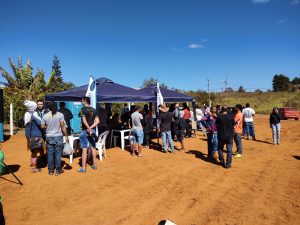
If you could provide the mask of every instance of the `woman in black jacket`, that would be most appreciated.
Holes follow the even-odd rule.
[[[277,144],[279,145],[280,143],[280,124],[281,116],[277,107],[274,107],[272,113],[270,115],[270,128],[272,128],[273,139],[273,143],[274,145]]]

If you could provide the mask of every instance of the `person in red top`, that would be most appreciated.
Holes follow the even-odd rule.
[[[186,134],[184,135],[188,138],[191,137],[191,130],[190,121],[191,113],[189,108],[186,103],[183,103],[183,109],[184,115],[183,117],[185,121]]]
[[[242,111],[242,105],[238,104],[237,104],[233,111],[234,113],[235,126],[234,127],[234,141],[236,145],[237,149],[237,151],[235,155],[233,156],[236,158],[241,158],[242,156],[243,149],[242,142],[242,138],[241,138],[243,131],[243,115],[241,111]]]

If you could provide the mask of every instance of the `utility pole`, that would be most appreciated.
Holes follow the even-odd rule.
[[[225,100],[225,104],[226,104],[227,96],[227,92],[226,94],[227,90],[227,87],[228,83],[227,78],[227,74],[226,76],[226,80],[224,81],[225,85],[224,95],[225,97],[224,96]]]
[[[208,83],[208,93],[209,101],[208,104],[210,108],[211,106],[210,93],[210,83],[209,79],[207,79]]]

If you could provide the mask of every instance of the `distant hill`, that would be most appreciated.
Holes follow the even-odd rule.
[[[226,100],[228,106],[229,105],[234,105],[238,102],[243,104],[244,106],[248,101],[251,105],[253,109],[254,108],[257,113],[269,113],[271,112],[273,107],[288,107],[290,106],[296,108],[299,112],[300,108],[300,93],[277,92],[268,92],[266,93],[228,93],[225,100]]]
[[[241,104],[244,106],[248,101],[253,109],[258,113],[267,114],[271,112],[273,107],[285,107],[290,106],[295,108],[300,112],[300,93],[276,92],[267,92],[259,93],[247,92],[243,93],[237,92],[229,92],[225,93],[224,92],[220,93],[213,93],[211,98],[213,99],[212,104],[217,106],[218,104],[222,105],[226,104],[228,106],[234,106],[237,104]],[[192,93],[187,93],[195,97],[198,103],[202,104],[202,102],[208,102],[206,101],[201,101],[200,96],[196,97],[197,96],[196,92]],[[203,92],[202,95],[203,97]]]

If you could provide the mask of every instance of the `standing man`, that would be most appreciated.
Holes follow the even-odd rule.
[[[237,149],[237,151],[235,155],[233,156],[236,158],[241,158],[242,156],[243,149],[242,142],[243,123],[243,116],[241,112],[242,110],[242,105],[238,104],[237,104],[234,110],[234,118],[235,122],[234,131],[234,141],[236,145]]]
[[[63,146],[64,146],[63,141],[63,134],[65,137],[67,142],[69,142],[67,133],[63,114],[57,111],[57,107],[56,103],[50,101],[49,106],[50,111],[46,114],[43,117],[43,118],[41,122],[41,126],[42,128],[46,128],[46,141],[47,145],[48,165],[48,171],[49,175],[53,175],[54,173],[54,168],[56,173],[55,175],[57,176],[64,172],[61,167],[61,161]]]
[[[79,137],[80,142],[80,146],[82,149],[82,167],[77,171],[83,173],[87,172],[86,171],[87,151],[88,147],[92,149],[93,162],[92,169],[96,170],[97,168],[96,162],[97,158],[96,141],[96,137],[95,130],[97,126],[99,123],[99,119],[95,109],[94,108],[90,106],[90,98],[88,97],[83,97],[82,99],[82,103],[83,107],[80,112],[81,119],[82,123],[82,130]]]
[[[250,135],[251,135],[253,140],[256,140],[255,135],[254,129],[253,118],[255,115],[255,111],[250,107],[250,103],[246,103],[246,109],[245,107],[242,111],[243,116],[244,114],[245,130],[246,128],[247,139],[250,140]]]
[[[209,112],[207,109],[205,114],[202,120],[206,129],[207,137],[208,155],[208,159],[212,160],[216,160],[215,154],[217,150],[218,146],[217,129],[216,123],[217,115],[217,110],[215,106],[211,107],[211,109],[213,111]]]
[[[42,99],[38,99],[40,100],[37,100],[37,107],[36,112],[37,112],[39,117],[42,119],[45,114],[49,112],[49,110],[45,109],[44,106],[44,101]]]
[[[171,152],[174,153],[174,147],[171,132],[171,123],[173,119],[173,113],[169,112],[169,108],[164,104],[161,104],[158,108],[160,111],[158,118],[158,119],[160,123],[160,128],[162,139],[163,144],[163,148],[166,154],[168,151],[168,145],[169,144],[171,148]],[[168,144],[167,141],[167,139],[168,140]]]
[[[71,130],[70,121],[73,117],[73,115],[69,109],[65,108],[65,102],[61,102],[59,103],[60,109],[58,111],[64,115],[65,123],[66,121],[67,129],[66,127],[68,135],[72,134],[71,133]]]
[[[234,126],[235,124],[234,119],[232,115],[228,114],[228,110],[227,106],[222,106],[221,110],[221,114],[219,115],[217,119],[218,139],[218,150],[219,158],[221,165],[228,169],[231,168],[232,156],[232,148],[234,132]],[[223,149],[225,144],[226,144],[227,154],[226,165],[225,163],[223,153]]]
[[[134,111],[131,115],[132,129],[133,141],[132,156],[136,155],[135,154],[135,149],[139,150],[138,151],[138,157],[142,157],[142,147],[144,135],[143,130],[142,124],[143,118],[142,114],[140,113],[141,107],[137,105],[134,107]]]

